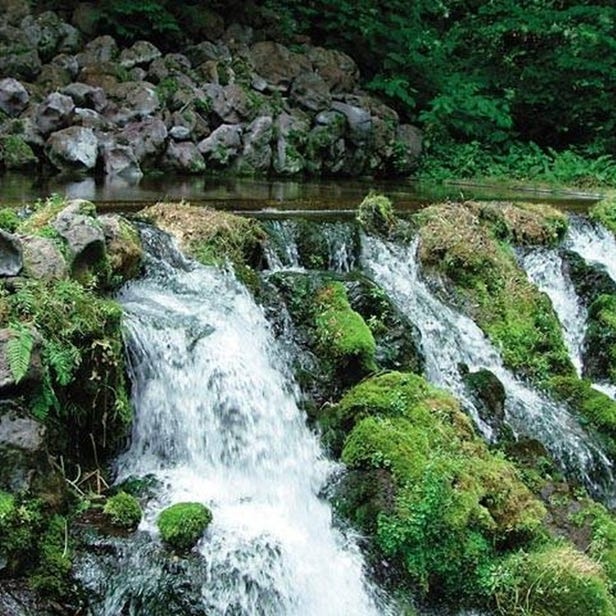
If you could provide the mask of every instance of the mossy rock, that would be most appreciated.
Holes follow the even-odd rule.
[[[221,265],[228,261],[237,268],[241,266],[257,266],[262,258],[262,244],[266,236],[264,231],[255,220],[212,209],[192,206],[182,203],[159,203],[140,212],[141,217],[151,222],[177,238],[183,250],[198,261],[206,265]]]
[[[157,525],[163,541],[178,551],[188,551],[196,544],[211,521],[212,515],[209,509],[201,503],[191,502],[177,503],[167,508],[160,513],[157,520]]]
[[[398,222],[392,202],[388,197],[371,191],[362,201],[358,208],[356,219],[362,228],[370,232],[386,236],[392,233],[396,227]]]
[[[616,295],[608,295],[604,294],[597,297],[590,305],[588,309],[588,324],[584,342],[586,350],[585,357],[585,373],[592,378],[599,380],[606,380],[616,384]]]
[[[137,499],[134,496],[122,491],[108,498],[103,510],[106,515],[108,515],[113,525],[121,528],[130,529],[136,528],[139,524],[142,518],[142,509]]]
[[[472,317],[491,340],[500,350],[505,364],[519,375],[539,384],[544,384],[552,375],[572,375],[574,370],[569,358],[558,319],[547,296],[530,283],[525,273],[517,263],[513,250],[497,238],[492,223],[480,217],[474,204],[448,203],[427,208],[417,214],[416,219],[420,225],[420,240],[419,257],[427,273],[445,281],[445,290],[450,300]]]
[[[591,219],[599,223],[609,230],[611,233],[616,235],[616,196],[611,196],[602,200],[590,209],[590,215]]]
[[[505,615],[536,616],[586,616],[590,614],[605,616],[613,616],[616,612],[614,600],[609,591],[608,581],[602,566],[587,556],[567,545],[555,545],[528,553],[512,554],[493,570],[489,578],[490,588],[495,597],[498,612]]]
[[[31,168],[37,164],[38,160],[31,147],[27,144],[23,138],[17,135],[5,135],[0,137],[0,165],[10,170],[19,169],[26,169]]]
[[[392,372],[367,379],[348,392],[336,407],[326,411],[325,424],[346,434],[341,460],[354,472],[365,473],[370,485],[355,488],[353,506],[343,503],[341,508],[353,521],[364,525],[364,530],[374,529],[376,543],[386,556],[398,563],[412,582],[429,595],[462,604],[480,601],[478,580],[482,570],[502,551],[525,545],[532,539],[542,534],[542,521],[546,511],[524,485],[512,464],[489,452],[483,441],[475,435],[470,421],[460,409],[458,402],[417,375]],[[392,482],[374,482],[374,471],[387,472]],[[386,504],[381,511],[373,511],[380,504]]]

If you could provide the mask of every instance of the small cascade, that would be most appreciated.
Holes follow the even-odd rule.
[[[285,367],[287,358],[276,343],[260,308],[231,273],[185,261],[163,233],[145,228],[142,236],[149,253],[146,277],[125,287],[119,297],[123,306],[136,414],[131,447],[118,461],[119,477],[155,475],[161,487],[147,509],[140,529],[156,534],[155,520],[162,508],[179,501],[200,501],[213,511],[213,521],[198,547],[205,570],[200,596],[204,614],[237,616],[378,615],[391,613],[365,581],[362,558],[353,540],[333,527],[330,506],[318,496],[334,466],[322,454],[316,436],[309,431],[296,404],[297,390]],[[109,588],[106,603],[95,616],[116,616],[120,613],[133,613],[134,575],[148,580],[148,562],[135,553],[120,587]],[[153,255],[173,254],[173,263]]]
[[[484,368],[494,373],[506,390],[505,419],[516,433],[540,441],[568,473],[584,483],[592,494],[607,501],[613,501],[613,476],[610,462],[600,448],[580,426],[576,419],[562,406],[524,384],[505,368],[497,351],[473,321],[445,304],[433,295],[420,277],[416,255],[417,241],[407,247],[383,241],[373,237],[363,237],[362,259],[365,269],[419,328],[426,362],[426,374],[429,380],[449,391],[461,400],[463,407],[468,410],[482,433],[489,439],[493,436],[480,419],[472,401],[468,399],[459,369],[460,364],[465,364],[473,371]]]
[[[356,230],[353,225],[340,222],[328,223],[320,225],[324,239],[327,245],[329,258],[328,269],[341,273],[348,273],[357,265],[356,260],[356,249],[357,241]]]
[[[570,357],[578,376],[582,376],[583,364],[583,345],[586,328],[587,311],[577,296],[571,279],[566,275],[562,258],[557,250],[540,248],[525,253],[521,259],[521,263],[530,281],[549,297],[562,327],[564,340],[569,352]]]
[[[270,271],[291,270],[295,269],[300,270],[299,254],[297,241],[298,227],[294,221],[271,220],[264,223],[264,226],[268,233],[269,241],[265,243],[265,255]]]
[[[589,264],[597,264],[603,266],[612,280],[616,281],[616,239],[613,234],[598,223],[594,223],[582,217],[572,216],[570,220],[569,228],[564,246],[579,255]]]

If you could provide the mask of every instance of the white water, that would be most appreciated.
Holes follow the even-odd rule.
[[[296,404],[296,389],[284,368],[284,357],[274,341],[260,308],[230,273],[186,263],[178,269],[181,258],[175,254],[175,266],[150,258],[147,278],[130,284],[119,296],[124,308],[136,413],[131,448],[119,461],[120,477],[153,473],[163,484],[156,500],[149,505],[141,528],[156,534],[155,519],[162,508],[179,501],[200,501],[213,511],[213,521],[198,546],[208,569],[208,583],[202,587],[203,605],[211,615],[308,616],[373,615],[390,613],[373,596],[365,581],[361,556],[353,541],[332,527],[330,506],[317,496],[333,467],[322,455],[316,438],[307,428]],[[118,589],[106,605],[105,616],[116,616]],[[150,243],[163,236],[150,230]]]
[[[606,229],[601,225],[579,217],[571,217],[567,236],[564,246],[580,255],[588,264],[597,264],[603,266],[611,278],[616,282],[616,238]]]
[[[593,494],[611,501],[613,481],[611,464],[601,450],[582,429],[574,417],[564,408],[523,383],[504,367],[497,351],[473,321],[445,304],[434,296],[420,277],[416,254],[417,242],[405,247],[367,236],[363,240],[362,260],[366,269],[418,327],[421,334],[423,351],[426,359],[426,374],[430,381],[448,390],[460,399],[486,437],[491,437],[489,429],[480,420],[472,402],[468,399],[458,367],[463,362],[472,371],[484,368],[494,373],[504,386],[506,392],[505,419],[515,432],[540,441],[568,473],[583,482]]]
[[[572,281],[565,272],[562,258],[557,250],[540,248],[526,253],[522,258],[522,265],[529,278],[540,290],[548,295],[562,327],[563,335],[571,360],[578,376],[582,376],[583,364],[583,345],[586,329],[587,311],[577,296]]]

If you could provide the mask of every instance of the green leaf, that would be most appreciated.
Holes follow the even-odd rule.
[[[33,348],[34,338],[29,328],[21,324],[13,324],[10,329],[13,335],[9,340],[7,344],[7,358],[11,372],[16,383],[19,383],[25,376],[30,365],[31,354]]]

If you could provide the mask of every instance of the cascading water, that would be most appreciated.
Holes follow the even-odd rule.
[[[522,256],[521,263],[531,282],[549,297],[562,327],[564,340],[569,352],[570,358],[579,377],[583,373],[583,345],[586,328],[587,311],[577,296],[571,279],[566,275],[562,258],[557,250],[540,248],[530,251]]]
[[[198,548],[203,557],[207,580],[200,591],[203,607],[209,615],[373,615],[390,613],[369,588],[363,574],[361,556],[353,541],[332,527],[330,506],[317,496],[333,467],[322,455],[316,437],[308,430],[297,407],[295,386],[283,367],[285,358],[271,335],[264,316],[247,291],[227,272],[183,261],[164,234],[147,228],[142,235],[149,252],[146,278],[129,284],[119,296],[124,309],[136,414],[131,447],[118,461],[119,477],[154,475],[162,485],[155,500],[149,503],[141,528],[155,533],[155,519],[162,508],[178,501],[201,501],[213,510],[213,521]],[[123,588],[112,589],[100,615],[117,616]],[[128,570],[124,577],[127,590],[133,573]],[[168,259],[153,257],[161,254],[160,243]]]
[[[600,224],[591,222],[581,217],[571,216],[568,233],[564,243],[565,247],[578,254],[589,264],[598,264],[604,267],[611,278],[616,282],[616,238]]]
[[[385,242],[370,236],[364,236],[362,244],[362,259],[365,269],[419,328],[426,362],[426,374],[428,379],[453,393],[469,411],[485,436],[491,436],[485,425],[479,420],[477,411],[467,396],[459,368],[459,364],[466,364],[470,370],[488,369],[501,381],[506,390],[505,417],[507,422],[517,433],[540,441],[568,473],[583,482],[592,494],[610,503],[614,500],[611,464],[603,452],[583,430],[566,409],[530,388],[514,377],[503,365],[499,354],[472,320],[450,308],[434,296],[420,277],[416,255],[417,241],[408,246]]]

